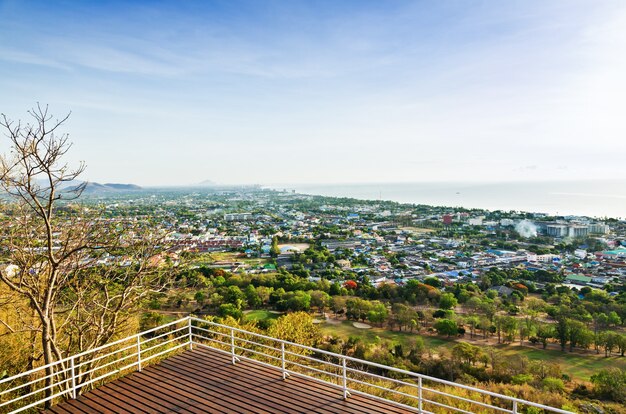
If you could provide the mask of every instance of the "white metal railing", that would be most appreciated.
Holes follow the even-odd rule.
[[[50,364],[42,366],[20,374],[0,380],[0,413],[18,413],[38,406],[48,401],[53,402],[61,398],[76,398],[83,388],[102,382],[107,378],[132,369],[140,372],[144,363],[190,344],[189,330],[190,318],[186,317],[110,343],[100,347],[71,356]],[[183,329],[178,326],[184,324]]]
[[[75,398],[87,386],[93,386],[107,378],[131,369],[140,371],[146,362],[184,347],[191,350],[196,347],[213,349],[229,355],[233,364],[243,360],[251,360],[256,363],[278,369],[285,381],[290,376],[299,376],[334,386],[343,393],[344,399],[357,394],[392,403],[419,413],[447,412],[472,413],[476,410],[515,414],[525,412],[527,407],[535,407],[548,412],[570,414],[568,411],[428,376],[343,355],[192,317],[187,317],[67,358],[0,381],[0,412],[18,413],[49,401],[65,398]],[[453,394],[453,390],[463,390],[463,396]],[[51,380],[52,384],[46,386],[46,380]],[[52,374],[46,374],[46,369],[51,369]]]

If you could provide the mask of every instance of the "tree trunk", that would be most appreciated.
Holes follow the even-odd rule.
[[[49,365],[54,361],[51,343],[51,328],[49,319],[47,316],[42,319],[42,338],[41,336],[42,349],[44,360],[44,365]],[[55,366],[49,366],[45,369],[46,377],[45,384],[46,388],[45,393],[45,398],[48,398],[54,394],[54,391],[52,386],[54,378],[53,375],[55,370]],[[45,408],[49,409],[53,403],[50,399],[45,402]]]

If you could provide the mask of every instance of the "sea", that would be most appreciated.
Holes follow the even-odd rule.
[[[501,182],[435,182],[350,184],[311,184],[271,186],[278,189],[294,190],[298,193],[351,198],[366,200],[389,200],[397,202],[451,207],[478,208],[490,210],[519,211],[566,216],[582,216],[604,218],[608,217],[626,219],[626,180],[588,180],[582,181]]]

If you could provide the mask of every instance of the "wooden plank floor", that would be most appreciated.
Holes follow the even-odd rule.
[[[283,382],[280,370],[271,368],[249,361],[242,361],[232,366],[229,356],[212,350],[198,348],[172,357],[84,394],[75,400],[70,400],[52,407],[46,414],[91,413],[347,413],[351,414],[368,413],[407,413],[402,408],[362,396],[353,396],[344,402],[341,389],[294,376]]]

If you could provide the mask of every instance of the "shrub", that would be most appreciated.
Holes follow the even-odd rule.
[[[439,309],[433,312],[433,317],[436,318],[444,318],[446,314],[447,313],[443,310]]]
[[[218,315],[222,317],[226,317],[229,316],[235,319],[240,319],[243,315],[242,311],[239,309],[234,305],[230,303],[226,304],[221,304],[218,310]]]
[[[594,385],[594,390],[599,396],[611,399],[618,402],[626,402],[626,372],[618,368],[612,368],[610,369],[604,369],[595,374],[591,378],[591,380]]]
[[[550,377],[546,377],[548,378],[543,379],[541,383],[543,389],[550,392],[559,392],[559,393],[564,391],[565,387],[562,379],[558,378]]]
[[[511,383],[518,385],[526,384],[532,381],[534,377],[530,374],[518,374],[511,377]]]

